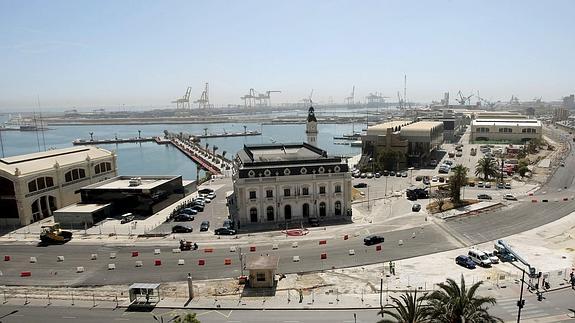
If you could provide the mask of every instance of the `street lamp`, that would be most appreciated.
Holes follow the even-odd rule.
[[[415,167],[409,167],[408,169],[410,172],[410,185],[412,185],[412,175],[414,168]]]

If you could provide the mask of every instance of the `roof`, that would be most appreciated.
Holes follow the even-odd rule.
[[[132,283],[134,284],[130,285],[129,289],[155,289],[159,288],[160,284],[158,283]]]
[[[0,159],[0,170],[11,174],[15,174],[17,168],[21,177],[31,173],[52,169],[56,164],[60,167],[85,163],[88,158],[93,160],[112,156],[113,152],[94,146],[86,146],[82,147],[76,147],[50,150],[43,152],[8,157]]]
[[[133,190],[151,189],[168,182],[180,176],[136,176],[138,177],[130,176],[119,176],[114,178],[83,187],[82,190],[86,189],[119,190],[124,190],[135,189]],[[139,185],[134,186],[130,186],[130,181],[134,178],[138,178],[141,180]]]
[[[288,161],[311,160],[321,160],[327,158],[327,152],[321,149],[306,143],[291,143],[289,144],[273,144],[251,145],[244,145],[244,149],[238,152],[238,157],[242,163],[252,163],[278,161]]]
[[[260,256],[248,257],[246,263],[246,269],[250,270],[267,269],[277,269],[279,261],[279,256],[273,255],[267,255],[265,256]]]
[[[111,205],[112,204],[108,203],[106,204],[73,204],[57,210],[53,212],[56,213],[92,213],[99,210],[107,207]]]
[[[408,125],[401,128],[401,136],[418,136],[429,135],[431,130],[437,127],[442,127],[444,122],[432,121],[420,121]]]
[[[314,113],[314,108],[312,107],[314,106],[310,107],[308,111],[308,115],[307,122],[317,122],[317,120]]]
[[[476,119],[471,122],[471,126],[509,126],[532,127],[542,127],[541,121],[534,119],[517,119],[513,120],[493,119]]]
[[[368,127],[367,132],[368,135],[373,135],[374,133],[372,132],[383,132],[385,133],[389,128],[402,127],[408,124],[411,121],[403,120],[399,120],[397,121],[392,121],[379,124],[371,126]]]

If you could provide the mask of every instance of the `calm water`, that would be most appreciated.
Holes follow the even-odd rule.
[[[153,136],[162,135],[164,130],[175,132],[186,132],[194,134],[202,134],[207,127],[209,133],[222,132],[243,132],[245,124],[248,130],[258,130],[262,132],[261,136],[202,139],[202,145],[208,143],[210,147],[217,146],[219,153],[226,151],[226,156],[232,156],[246,144],[278,142],[277,143],[301,142],[306,140],[304,124],[292,125],[266,125],[245,123],[239,124],[224,123],[226,124],[186,125],[127,125],[75,126],[52,126],[50,130],[43,133],[10,131],[1,132],[5,156],[11,156],[42,151],[46,148],[64,148],[72,146],[72,141],[78,138],[85,139],[90,139],[90,132],[94,132],[94,139],[112,138],[116,135],[120,138],[137,137],[140,129],[142,136]],[[119,175],[182,175],[184,179],[196,179],[196,168],[194,163],[172,146],[158,145],[154,143],[139,143],[114,145],[101,145],[102,148],[117,151]],[[334,124],[319,124],[318,144],[320,148],[327,150],[330,155],[341,155],[348,156],[355,155],[360,152],[360,148],[347,145],[335,145],[333,137],[352,132],[352,125]],[[363,125],[355,124],[355,131],[360,131]]]

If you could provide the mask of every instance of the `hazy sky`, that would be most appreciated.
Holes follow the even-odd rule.
[[[556,100],[575,91],[575,1],[266,1],[78,1],[34,1],[0,0],[0,111],[33,108],[39,95],[43,108],[59,108],[107,106],[163,106],[184,93],[187,86],[192,86],[192,97],[198,99],[205,82],[210,82],[211,102],[218,105],[243,103],[239,98],[254,87],[257,91],[282,90],[273,99],[274,103],[299,101],[314,88],[314,101],[342,103],[356,85],[356,98],[362,100],[372,91],[382,92],[396,101],[397,91],[403,91],[403,74],[408,74],[408,99],[422,102],[440,99],[443,92],[450,91],[453,97],[459,89],[466,93],[479,90],[481,95],[492,100],[508,100],[513,94],[526,101],[540,95],[545,100]]]

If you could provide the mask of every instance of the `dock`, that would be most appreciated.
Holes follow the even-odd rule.
[[[77,139],[73,141],[73,145],[88,145],[111,144],[133,143],[152,142],[157,142],[157,137],[136,137],[134,138],[125,138],[103,139],[98,139],[92,140],[94,139],[87,140],[81,139]]]
[[[171,138],[170,143],[191,159],[202,168],[214,175],[220,175],[221,173],[220,168],[215,164],[210,161],[205,157],[208,157],[210,153],[202,148],[196,144],[195,145],[188,143],[176,138]]]
[[[228,132],[220,133],[206,133],[202,135],[192,135],[198,138],[212,138],[231,137],[252,136],[257,136],[261,135],[261,131],[253,130],[255,131],[236,132],[232,132],[232,133]]]

